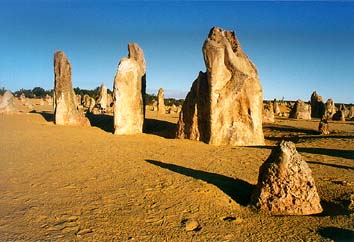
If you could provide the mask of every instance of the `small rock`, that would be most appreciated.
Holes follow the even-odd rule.
[[[80,236],[83,235],[94,232],[91,230],[93,229],[81,229],[83,230],[79,230],[77,234],[78,235]]]
[[[199,229],[200,229],[200,225],[197,220],[193,219],[189,219],[191,220],[187,220],[185,224],[185,230],[188,231],[195,231]]]

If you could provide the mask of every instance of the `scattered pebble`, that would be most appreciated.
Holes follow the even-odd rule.
[[[188,219],[185,224],[185,230],[188,231],[195,231],[200,229],[200,225],[197,220],[193,219]]]

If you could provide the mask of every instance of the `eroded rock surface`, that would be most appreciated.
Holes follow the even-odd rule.
[[[317,191],[311,170],[307,164],[296,150],[295,144],[289,141],[282,141],[277,147],[273,149],[268,159],[264,162],[260,168],[257,186],[251,198],[251,203],[260,209],[279,215],[307,215],[321,213],[322,209]]]
[[[102,111],[105,111],[107,107],[108,103],[107,90],[106,86],[102,83],[100,87],[100,92],[99,96],[97,100],[97,103]]]
[[[9,91],[6,91],[3,95],[2,97],[0,94],[0,113],[13,113],[18,111],[14,104],[14,98],[13,94]]]
[[[54,56],[54,72],[55,76],[54,87],[54,120],[55,124],[62,125],[90,126],[89,120],[84,116],[84,113],[78,110],[78,105],[76,96],[72,87],[71,72],[71,66],[68,60],[63,51],[57,51]]]
[[[275,99],[273,101],[273,109],[274,115],[279,116],[280,116],[281,112],[278,101]]]
[[[330,134],[328,121],[328,117],[325,115],[324,114],[320,121],[319,126],[318,128],[320,133],[324,135],[326,135]]]
[[[274,123],[275,119],[274,121],[274,112],[273,103],[271,102],[265,102],[263,105],[263,123]]]
[[[164,96],[164,91],[161,87],[158,91],[157,98],[157,108],[158,114],[165,114]]]
[[[262,128],[262,103],[263,95],[256,68],[254,64],[248,59],[247,55],[243,52],[234,32],[225,30],[215,27],[210,30],[209,35],[203,46],[203,52],[207,73],[200,72],[198,77],[193,83],[191,89],[186,98],[182,108],[177,126],[177,137],[203,141],[210,144],[219,145],[236,145],[240,146],[249,145],[264,145],[264,138]]]
[[[119,63],[117,72],[115,77],[113,90],[114,110],[114,134],[131,134],[142,133],[144,122],[144,112],[143,95],[145,92],[145,78],[146,68],[144,56],[142,49],[136,44],[128,43],[129,57],[127,58],[122,58]]]
[[[311,118],[311,107],[310,105],[305,103],[299,99],[299,100],[296,101],[291,111],[290,112],[289,117],[292,118],[297,119],[301,119],[310,120]]]
[[[328,99],[325,104],[325,114],[329,117],[327,118],[332,119],[333,115],[335,114],[337,110],[334,103],[332,99]]]

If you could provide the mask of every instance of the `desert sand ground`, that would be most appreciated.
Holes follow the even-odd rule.
[[[0,115],[0,241],[32,241],[36,240],[65,241],[81,240],[88,241],[303,241],[354,240],[354,215],[348,208],[350,196],[354,191],[354,122],[330,122],[330,129],[336,133],[326,136],[316,135],[318,120],[302,121],[278,118],[274,124],[265,124],[266,147],[218,147],[194,141],[171,139],[174,128],[178,118],[176,114],[159,116],[154,112],[147,111],[146,134],[127,136],[116,136],[112,134],[112,117],[107,115],[91,116],[91,121],[95,126],[90,128],[55,126],[52,121],[52,107],[47,104],[41,107],[38,100],[32,100],[34,107],[28,108],[19,103],[23,112],[19,114]],[[294,141],[298,150],[311,167],[324,210],[322,214],[310,216],[273,216],[258,211],[247,205],[252,190],[257,181],[259,167],[268,156],[271,150],[282,138]],[[186,231],[186,225],[195,220],[199,223],[199,228],[194,231]]]

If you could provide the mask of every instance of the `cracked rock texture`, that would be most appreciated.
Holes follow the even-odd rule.
[[[261,210],[269,211],[273,214],[284,215],[304,215],[317,214],[322,212],[322,208],[320,204],[320,200],[311,171],[308,165],[297,151],[294,143],[287,141],[282,141],[272,152],[266,161],[260,167],[257,186],[251,198],[251,203]]]
[[[185,99],[177,126],[177,137],[195,140],[199,140],[214,145],[232,145],[236,146],[259,145],[264,145],[264,138],[262,128],[262,103],[263,95],[262,90],[255,65],[249,59],[243,51],[237,38],[235,32],[223,30],[214,26],[210,31],[209,35],[203,46],[203,52],[206,69],[206,73],[200,72],[197,78],[193,83],[190,91]]]

